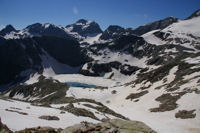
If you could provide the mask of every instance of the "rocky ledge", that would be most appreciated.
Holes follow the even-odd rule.
[[[104,122],[103,122],[96,124],[86,122],[82,122],[79,124],[65,128],[64,130],[60,129],[56,129],[49,127],[41,127],[31,128],[27,128],[23,130],[15,132],[16,133],[95,133],[93,132],[98,133],[157,133],[149,127],[143,123],[138,121],[134,121],[117,119],[105,119]],[[4,125],[0,122],[0,133],[14,133],[11,131]]]
[[[110,120],[105,120],[104,122],[96,124],[85,122],[83,122],[80,124],[75,125],[67,128],[62,131],[61,133],[94,133],[92,132],[99,133],[157,133],[154,131],[149,127],[143,123],[138,121],[133,121],[117,119],[108,119]]]

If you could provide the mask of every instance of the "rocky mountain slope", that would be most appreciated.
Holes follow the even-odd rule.
[[[130,119],[144,122],[154,130],[160,133],[185,133],[189,132],[194,133],[199,132],[200,116],[199,100],[200,88],[200,29],[200,20],[199,11],[197,11],[185,20],[180,20],[171,17],[151,23],[135,29],[125,29],[119,26],[110,26],[103,32],[96,22],[82,19],[73,24],[69,25],[65,27],[48,24],[33,24],[20,31],[2,29],[7,32],[1,35],[3,40],[0,46],[0,58],[1,62],[0,71],[1,97],[2,109],[0,114],[11,114],[16,117],[29,122],[33,121],[29,127],[39,126],[50,126],[63,128],[67,126],[71,126],[68,119],[73,119],[73,124],[83,121],[87,121],[95,123],[109,119],[118,118],[126,120]],[[2,119],[8,126],[12,130],[21,130],[25,127],[18,124],[19,128],[12,124],[12,119],[6,119],[7,115],[1,115]],[[44,125],[42,118],[56,118],[57,122],[54,123],[48,122]],[[96,130],[96,125],[91,124],[93,128],[92,129]],[[68,125],[61,125],[63,121]],[[12,98],[13,103],[8,101]],[[43,110],[37,112],[36,109]],[[31,109],[26,109],[30,106]],[[171,125],[169,130],[168,125]]]

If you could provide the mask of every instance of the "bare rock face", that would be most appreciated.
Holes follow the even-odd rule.
[[[83,122],[80,124],[75,125],[67,128],[62,131],[61,133],[90,133],[94,132],[99,133],[118,133],[157,133],[154,131],[149,127],[143,123],[142,122],[134,121],[127,121],[119,119],[111,119],[104,122],[96,124],[85,122]]]
[[[7,25],[5,28],[0,31],[0,35],[3,36],[10,33],[10,32],[15,31],[17,30],[11,25]]]

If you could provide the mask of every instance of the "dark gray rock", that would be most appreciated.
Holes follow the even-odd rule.
[[[31,69],[35,71],[39,71],[43,69],[41,56],[46,54],[42,51],[44,50],[51,56],[57,60],[59,62],[75,67],[79,66],[85,63],[87,59],[86,55],[82,53],[82,49],[80,48],[80,44],[76,41],[69,39],[60,38],[56,37],[42,36],[44,37],[37,37],[21,39],[13,40],[8,40],[2,45],[0,45],[0,58],[1,62],[0,69],[0,84],[5,84],[9,83],[14,80],[16,80],[16,76],[20,74],[21,72],[26,70]],[[21,78],[18,80],[22,80]]]
[[[4,35],[8,34],[13,31],[17,31],[16,30],[12,25],[8,25],[0,31],[0,35],[2,36],[6,36]]]
[[[199,9],[193,13],[187,18],[185,19],[190,19],[200,16],[200,9]]]
[[[88,36],[92,36],[96,35],[100,33],[102,33],[102,31],[100,27],[97,23],[93,21],[89,21],[84,19],[82,19],[78,20],[76,23],[69,25],[67,25],[66,28],[72,27],[71,33],[72,32],[76,32],[80,35],[84,37]]]
[[[39,23],[35,23],[35,24],[30,25],[25,28],[30,34],[44,36],[53,36],[65,38],[69,38],[74,39],[69,35],[62,29],[54,25],[50,24],[44,24],[49,26],[46,27],[43,25]]]
[[[119,26],[115,25],[112,25],[108,27],[102,34],[100,38],[100,39],[105,40],[114,39],[118,38],[124,34],[125,34],[126,30],[123,28]]]
[[[159,29],[163,29],[176,22],[178,22],[178,19],[173,17],[167,17],[167,18],[157,21],[147,24],[143,26],[141,26],[133,30],[132,33],[137,35],[141,35],[151,31]]]

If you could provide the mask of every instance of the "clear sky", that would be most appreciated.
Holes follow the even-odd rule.
[[[100,26],[103,29],[107,28],[110,25],[119,25],[126,28],[129,27],[135,28],[141,25],[147,24],[147,23],[162,19],[169,16],[173,16],[182,19],[186,18],[188,16],[196,10],[200,8],[200,0],[0,0],[0,29],[8,24],[12,24],[16,29],[21,29],[26,27],[26,26],[37,22],[42,23],[52,23],[52,24],[65,26],[74,22],[82,18],[96,21]]]

